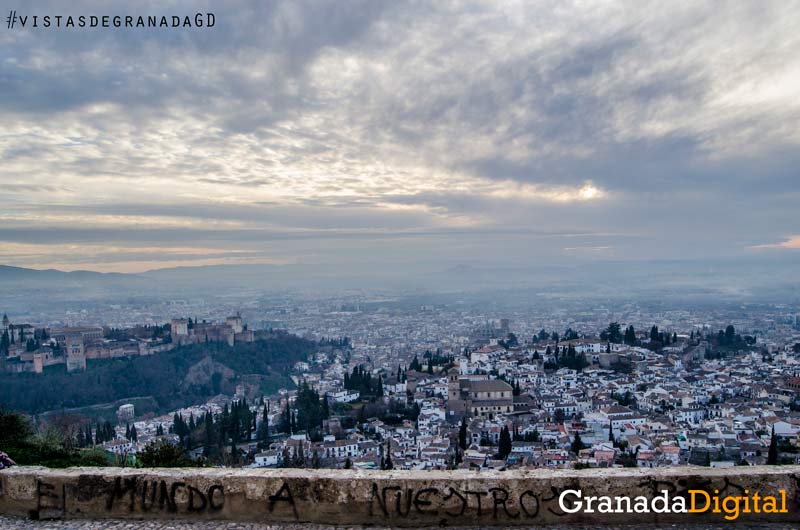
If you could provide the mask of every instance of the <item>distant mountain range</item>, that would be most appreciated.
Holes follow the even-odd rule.
[[[137,275],[119,273],[104,273],[86,270],[80,270],[67,272],[55,269],[33,269],[4,265],[0,265],[0,281],[50,280],[62,281],[85,280],[115,280],[128,279]]]
[[[0,287],[7,302],[23,301],[47,303],[58,300],[69,302],[84,300],[154,299],[295,290],[333,293],[343,290],[375,289],[379,291],[445,293],[533,289],[550,297],[647,298],[679,297],[777,300],[794,303],[800,298],[800,254],[774,259],[755,257],[709,260],[613,261],[535,262],[528,264],[451,264],[439,268],[401,264],[300,264],[284,265],[254,264],[174,267],[133,274],[96,272],[83,270],[68,272],[52,269],[40,270],[0,265]]]

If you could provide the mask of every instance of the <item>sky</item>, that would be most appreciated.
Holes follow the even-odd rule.
[[[717,2],[465,1],[332,1],[159,2],[135,4],[87,2],[6,2],[19,15],[216,15],[213,28],[0,28],[0,263],[24,267],[134,272],[173,266],[246,263],[360,265],[442,268],[463,264],[593,263],[600,261],[742,259],[800,254],[800,1]]]

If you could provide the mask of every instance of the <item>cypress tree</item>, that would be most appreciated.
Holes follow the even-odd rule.
[[[501,431],[500,435],[499,446],[498,450],[500,458],[504,459],[507,458],[511,451],[512,445],[510,433],[507,426],[504,426]]]
[[[573,453],[578,454],[583,447],[583,443],[581,439],[580,434],[576,431],[573,441],[571,445],[571,449]]]
[[[462,450],[467,450],[467,426],[466,422],[463,417],[461,423],[459,430],[459,445]]]
[[[386,455],[384,463],[384,468],[385,470],[389,470],[393,469],[393,464],[391,458],[391,448],[390,443],[391,442],[387,441],[386,450]]]
[[[778,465],[778,455],[777,438],[775,434],[774,425],[772,428],[771,439],[769,448],[768,452],[767,465]]]

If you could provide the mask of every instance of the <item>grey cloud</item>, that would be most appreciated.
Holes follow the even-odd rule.
[[[453,260],[501,247],[518,247],[545,235],[586,234],[584,240],[567,247],[611,247],[619,258],[634,259],[648,240],[657,255],[742,254],[743,249],[800,233],[796,214],[800,109],[782,100],[774,104],[747,97],[719,102],[740,81],[745,88],[788,66],[800,52],[797,6],[780,2],[746,5],[646,3],[622,10],[612,5],[528,5],[520,10],[488,2],[431,3],[355,1],[246,1],[231,3],[143,3],[117,11],[144,13],[215,11],[218,26],[211,30],[8,31],[0,34],[0,117],[9,133],[0,137],[2,187],[12,193],[7,210],[31,214],[14,226],[0,227],[0,241],[110,241],[211,243],[230,250],[241,240],[260,253],[259,241],[286,241],[282,253],[312,256],[314,240],[329,258],[367,254],[368,244],[403,237],[409,247]],[[488,196],[479,189],[465,190],[458,179],[469,177],[479,182],[579,187],[589,180],[608,193],[604,200],[561,204]],[[200,227],[151,229],[58,228],[30,216],[46,213],[178,218],[198,221]],[[32,13],[86,13],[115,11],[101,2],[16,4],[9,7]],[[230,194],[247,206],[219,204],[217,196],[172,198],[172,184],[189,182]],[[110,196],[111,180],[134,191],[149,185],[149,199]],[[295,198],[264,200],[253,192],[297,187]],[[239,222],[243,228],[207,228],[203,221]],[[350,240],[342,249],[321,241]],[[735,44],[742,57],[724,55]],[[108,104],[91,114],[88,107]]]

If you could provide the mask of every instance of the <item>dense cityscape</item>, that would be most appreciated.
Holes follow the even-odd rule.
[[[30,431],[53,437],[64,455],[118,465],[222,465],[226,466],[395,469],[465,469],[713,466],[800,463],[800,309],[793,305],[750,303],[675,309],[644,303],[575,303],[567,306],[483,303],[460,300],[419,304],[413,297],[363,296],[318,299],[286,296],[248,302],[175,302],[133,306],[125,304],[62,314],[3,316],[0,358],[7,401],[29,415]],[[162,362],[187,365],[165,394],[170,398],[141,399],[146,387],[110,388],[108,403],[95,402],[87,390],[69,398],[70,378],[104,376],[118,369],[129,378],[144,366],[158,380]],[[28,401],[12,396],[14,383],[34,385],[56,380],[63,393]],[[16,458],[38,454],[29,447]]]

